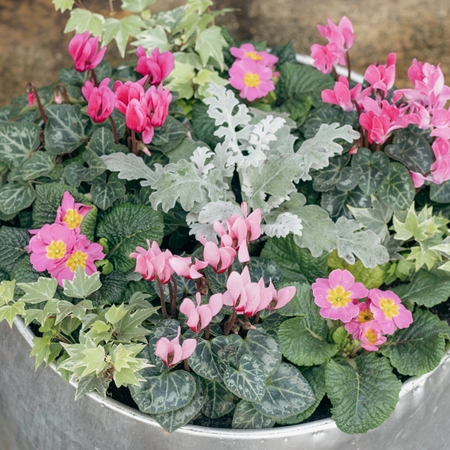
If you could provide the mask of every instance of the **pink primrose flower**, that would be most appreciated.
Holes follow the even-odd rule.
[[[330,273],[328,278],[319,278],[312,284],[312,288],[315,302],[320,308],[320,315],[325,318],[336,320],[340,320],[345,323],[349,322],[359,314],[359,307],[355,304],[355,300],[367,297],[368,291],[361,282],[355,282],[352,274],[347,270],[335,269]]]
[[[375,288],[370,290],[368,296],[371,300],[370,307],[375,319],[380,325],[382,332],[390,335],[394,333],[397,328],[407,328],[413,322],[412,313],[403,306],[399,297],[393,291],[382,291]]]
[[[370,88],[365,89],[361,93],[362,85],[358,84],[350,90],[349,87],[349,82],[345,76],[340,76],[338,82],[336,82],[333,90],[329,89],[323,89],[321,96],[323,102],[339,105],[345,111],[352,111],[356,109],[355,103],[360,104],[362,100],[370,94]]]
[[[275,310],[283,307],[292,300],[296,293],[296,286],[289,286],[281,289],[277,291],[273,285],[271,280],[268,288],[272,294],[272,298],[267,308],[267,309],[271,310]]]
[[[175,255],[174,257],[169,260],[169,263],[177,275],[182,276],[187,279],[195,279],[202,278],[203,274],[198,272],[208,266],[208,262],[201,261],[195,258],[195,263],[193,263],[191,257],[183,257]]]
[[[103,247],[97,243],[91,243],[83,234],[77,234],[77,238],[71,252],[66,254],[66,257],[53,268],[49,272],[52,277],[57,279],[60,286],[63,286],[63,280],[73,280],[76,268],[80,266],[88,276],[98,271],[95,265],[95,261],[101,260],[106,256],[103,252]]]
[[[79,72],[83,72],[87,70],[91,70],[96,68],[103,58],[106,51],[106,47],[103,47],[98,51],[98,37],[89,38],[89,33],[87,31],[81,34],[76,34],[71,40],[68,47],[68,51],[74,61],[74,67]]]
[[[174,65],[174,57],[172,53],[168,51],[161,53],[157,47],[152,50],[151,56],[147,57],[145,50],[142,46],[138,46],[136,53],[138,60],[135,71],[145,76],[148,75],[150,78],[150,83],[153,85],[158,85],[165,79],[166,79],[173,69]]]
[[[330,42],[328,43],[333,43],[337,46],[337,50],[342,53],[344,53],[351,48],[354,42],[354,35],[353,26],[349,18],[343,15],[338,25],[335,25],[328,17],[326,26],[318,24],[317,27],[320,34]]]
[[[229,71],[230,78],[229,81],[232,86],[240,91],[239,96],[249,101],[253,101],[258,98],[262,98],[275,89],[275,85],[271,79],[273,74],[271,68],[250,58],[246,59],[236,60],[232,65]]]
[[[87,80],[82,88],[82,92],[88,103],[88,107],[87,112],[94,122],[98,123],[102,123],[110,116],[114,109],[115,103],[115,93],[108,87],[109,78],[105,78],[100,84],[99,87],[95,87],[91,81]]]
[[[136,258],[135,272],[140,273],[145,280],[154,280],[156,277],[161,283],[165,284],[169,282],[171,277],[174,272],[170,264],[170,260],[173,256],[169,249],[162,252],[157,242],[155,240],[150,246],[150,241],[147,240],[148,249],[147,250],[141,247],[136,247],[136,251],[128,255],[132,258]]]
[[[201,304],[201,294],[197,291],[196,298],[196,305],[191,299],[187,298],[184,299],[180,306],[180,312],[188,317],[187,324],[193,332],[197,333],[209,325],[213,317],[219,313],[223,305],[223,301],[222,294],[215,294],[211,296],[207,304]]]
[[[71,229],[73,229],[79,232],[81,224],[83,219],[86,215],[93,207],[87,206],[81,203],[76,202],[72,195],[67,191],[63,195],[61,206],[58,207],[56,216],[55,223],[65,224]]]
[[[434,153],[436,160],[430,167],[433,179],[433,183],[440,184],[450,179],[450,142],[447,140],[439,137],[432,143],[432,149]]]
[[[370,65],[365,72],[364,77],[369,83],[375,92],[380,91],[383,95],[383,97],[387,96],[388,92],[393,86],[395,81],[396,69],[395,65],[396,63],[396,53],[389,53],[386,65],[376,64]]]
[[[278,61],[277,57],[265,51],[256,51],[252,43],[244,43],[239,48],[235,47],[230,47],[230,52],[235,58],[240,59],[251,59],[255,61],[264,63],[267,67],[273,68]]]
[[[229,306],[233,306],[235,311],[240,314],[250,317],[262,310],[268,307],[272,299],[272,291],[268,288],[265,287],[263,279],[261,278],[258,283],[251,282],[250,274],[247,265],[243,270],[241,274],[237,272],[233,271],[228,278],[226,285],[227,289],[223,295],[223,304]]]
[[[30,253],[30,261],[34,269],[39,272],[48,271],[53,272],[60,263],[65,261],[73,251],[77,237],[76,230],[68,228],[64,223],[56,223],[52,224],[45,224],[40,230],[29,230],[34,235],[25,249]]]
[[[360,336],[359,340],[361,341],[361,347],[368,351],[377,351],[379,350],[378,346],[384,344],[387,340],[385,336],[383,336],[382,331],[380,324],[375,321],[365,323],[361,325]]]
[[[356,304],[359,310],[358,315],[349,322],[345,324],[345,328],[348,333],[352,334],[354,339],[360,340],[362,326],[367,323],[374,321],[374,317],[372,312],[370,309],[370,300],[366,300],[365,302],[357,302]]]
[[[177,335],[174,339],[170,340],[164,337],[159,339],[156,343],[155,353],[154,354],[162,359],[164,364],[168,367],[172,367],[176,365],[181,361],[190,357],[195,350],[198,342],[194,339],[187,339],[183,341],[182,345],[180,345],[179,340],[181,330],[179,326]]]

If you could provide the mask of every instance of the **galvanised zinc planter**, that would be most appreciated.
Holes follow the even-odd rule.
[[[434,371],[422,376],[409,379],[402,387],[399,402],[391,417],[378,428],[362,435],[349,435],[340,431],[331,419],[327,419],[300,425],[253,431],[206,428],[197,426],[186,426],[169,435],[150,417],[110,399],[104,399],[95,394],[89,394],[74,402],[75,386],[65,382],[53,367],[34,369],[34,358],[29,357],[33,335],[20,319],[16,318],[12,331],[4,320],[0,325],[0,450],[172,450],[176,449],[217,450],[239,449],[254,450],[288,449],[293,450],[367,450],[376,449],[441,450],[449,448],[450,436],[449,424],[450,410],[450,351],[446,354],[441,363]]]

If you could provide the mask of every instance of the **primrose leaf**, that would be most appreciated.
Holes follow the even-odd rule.
[[[421,375],[430,372],[438,366],[445,352],[445,343],[450,337],[450,328],[446,321],[439,320],[438,316],[426,310],[416,309],[413,315],[413,323],[407,328],[397,330],[393,336],[388,337],[387,341],[381,348],[381,352],[390,359],[391,363],[401,374],[408,375]]]
[[[12,227],[2,226],[0,230],[0,247],[2,250],[0,253],[0,269],[8,273],[10,273],[14,266],[28,254],[25,248],[28,245],[30,237],[28,230]]]
[[[380,244],[380,239],[375,233],[369,230],[361,230],[361,225],[353,220],[349,220],[344,217],[340,217],[336,223],[338,230],[338,244],[337,248],[339,256],[350,264],[354,264],[356,260],[355,256],[361,260],[365,267],[370,268],[374,268],[377,264],[381,265],[389,261],[389,254],[384,246]]]
[[[100,276],[100,272],[96,272],[91,275],[87,275],[83,269],[78,265],[75,270],[75,274],[73,280],[63,280],[64,290],[64,294],[69,297],[86,299],[86,298],[101,287]]]
[[[398,397],[401,387],[401,383],[393,372],[387,358],[381,358],[372,352],[357,356],[355,360],[356,367],[351,366],[344,358],[334,358],[328,362],[326,369],[326,384],[327,394],[332,404],[332,416],[340,430],[350,434],[364,433],[378,426],[391,415],[398,401]]]

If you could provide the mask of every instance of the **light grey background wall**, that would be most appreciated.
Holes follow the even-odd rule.
[[[222,23],[227,23],[233,36],[238,39],[254,38],[267,41],[268,45],[282,44],[293,39],[296,52],[309,53],[310,45],[316,42],[324,43],[316,28],[317,23],[325,23],[328,17],[337,23],[342,15],[347,15],[353,22],[356,38],[351,53],[353,68],[362,73],[369,64],[376,62],[384,63],[389,52],[394,51],[398,56],[396,87],[409,87],[406,72],[413,58],[435,64],[440,63],[450,86],[450,1],[445,0],[215,0],[215,8],[239,8],[222,19]],[[62,31],[68,17],[68,11],[63,15],[53,10],[52,0],[0,0],[0,107],[6,105],[12,97],[22,92],[26,82],[33,81],[40,87],[54,80],[59,69],[70,66],[71,62],[66,50],[68,42],[73,34],[63,35]],[[109,12],[109,0],[84,0],[85,5],[105,14]],[[184,0],[158,0],[154,9],[166,9],[184,4]],[[109,49],[108,55],[118,58],[115,52]]]

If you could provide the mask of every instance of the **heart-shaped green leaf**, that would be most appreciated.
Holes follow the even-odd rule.
[[[275,419],[265,416],[255,409],[254,405],[250,402],[244,401],[246,400],[241,400],[236,407],[233,415],[232,428],[239,429],[250,429],[254,430],[256,429],[271,428],[275,423]]]
[[[358,184],[363,194],[368,195],[373,194],[388,175],[389,171],[389,158],[382,152],[378,152],[372,153],[368,148],[360,148],[356,154],[352,158],[352,166],[356,173]]]
[[[29,158],[38,147],[40,142],[39,140],[40,128],[37,124],[28,122],[23,122],[21,123],[5,123],[0,126],[0,160],[5,162],[12,167],[20,165],[24,161]]]
[[[212,381],[206,381],[207,388],[208,390],[205,404],[202,409],[202,413],[207,417],[211,419],[216,419],[224,416],[234,409],[237,398],[227,389],[220,383]]]
[[[385,205],[394,210],[404,210],[408,208],[414,199],[415,191],[409,171],[406,167],[399,163],[391,163],[389,166],[389,173],[388,175],[381,184],[377,191],[377,194],[380,199]]]

